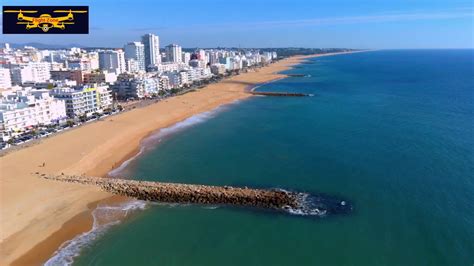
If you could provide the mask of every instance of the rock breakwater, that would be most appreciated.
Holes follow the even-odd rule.
[[[282,92],[266,92],[254,91],[249,92],[254,95],[272,96],[279,96],[294,97],[298,97],[311,96],[311,95],[303,93]]]
[[[114,194],[131,197],[142,200],[171,203],[221,204],[228,205],[234,205],[273,209],[296,209],[301,207],[298,202],[297,194],[290,192],[279,190],[271,190],[233,187],[229,186],[213,186],[170,183],[142,181],[123,179],[94,177],[90,177],[70,175],[52,175],[36,173],[40,177],[51,180],[97,186],[103,190]]]

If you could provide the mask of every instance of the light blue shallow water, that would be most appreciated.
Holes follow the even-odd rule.
[[[286,188],[347,198],[355,205],[352,214],[320,218],[295,216],[237,208],[170,205],[150,205],[109,230],[87,246],[75,260],[75,265],[473,265],[474,255],[474,50],[408,50],[404,51],[382,51],[317,58],[288,72],[309,74],[307,78],[289,78],[260,87],[266,91],[290,91],[312,93],[315,97],[254,97],[196,118],[205,120],[169,136],[157,136],[163,140],[129,165],[124,173],[138,179],[177,182]]]

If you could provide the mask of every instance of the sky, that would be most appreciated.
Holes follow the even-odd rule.
[[[191,0],[68,0],[48,0],[42,1],[20,0],[1,0],[4,5],[88,5],[90,12],[90,33],[86,35],[1,35],[1,42],[21,43],[36,42],[48,44],[76,44],[93,47],[122,47],[127,42],[140,40],[140,36],[146,33],[153,33],[160,36],[160,47],[173,43],[189,48],[202,47],[293,47],[324,48],[337,47],[371,49],[442,48],[474,48],[474,6],[472,1],[460,0]]]

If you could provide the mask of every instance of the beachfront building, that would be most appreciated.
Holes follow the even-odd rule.
[[[124,47],[125,55],[125,59],[128,64],[132,64],[130,63],[136,64],[136,68],[140,71],[145,71],[146,68],[145,63],[145,49],[143,43],[139,42],[129,42],[131,43],[127,43]],[[132,69],[129,65],[128,68]]]
[[[0,100],[0,124],[1,138],[5,141],[35,126],[55,124],[65,120],[66,118],[66,111],[64,101],[51,97],[48,90],[36,90],[24,89],[22,90],[4,92]]]
[[[118,49],[117,50],[113,50],[99,51],[98,55],[99,59],[99,68],[104,71],[116,73],[117,75],[126,71],[125,55],[123,51],[124,50]]]
[[[216,63],[211,65],[211,73],[215,75],[224,75],[226,72],[226,66],[223,64]]]
[[[126,74],[121,74],[118,79],[111,87],[111,89],[118,99],[140,99],[148,97],[152,97],[158,95],[159,91],[164,90],[168,90],[170,86],[170,81],[166,78],[161,76],[155,77],[148,77],[144,75]]]
[[[181,76],[180,76],[178,71],[174,71],[172,72],[167,72],[162,75],[166,76],[168,78],[169,84],[171,88],[178,88],[182,86],[181,80]]]
[[[66,114],[71,118],[82,116],[84,115],[89,116],[96,112],[100,113],[104,110],[112,107],[112,98],[111,93],[108,89],[108,86],[84,85],[79,85],[81,86],[72,87],[54,88],[51,92],[52,96],[58,99],[64,100],[66,105]]]
[[[149,33],[142,36],[142,43],[144,44],[145,58],[145,64],[146,68],[150,67],[151,66],[155,66],[161,63],[161,57],[159,47],[159,37],[156,35]]]
[[[221,57],[223,58],[219,58],[219,63],[225,66],[225,69],[231,71],[229,70],[233,70],[233,62],[231,57]]]
[[[159,91],[166,91],[171,89],[170,82],[169,83],[169,78],[166,76],[160,76],[158,77],[159,81]]]
[[[191,82],[202,81],[200,80],[208,79],[212,77],[212,74],[210,68],[204,68],[199,67],[195,68],[191,68],[187,70],[186,71],[188,75],[188,80]]]
[[[168,62],[181,63],[182,61],[182,47],[176,44],[171,44],[165,47],[165,49],[166,57]]]

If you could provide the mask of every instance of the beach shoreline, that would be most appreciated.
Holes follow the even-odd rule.
[[[0,182],[2,187],[1,200],[1,253],[0,264],[7,265],[41,264],[51,257],[61,244],[79,234],[86,232],[92,228],[92,212],[99,204],[128,201],[128,199],[111,195],[92,187],[41,180],[30,174],[35,171],[54,173],[60,172],[98,176],[106,176],[109,172],[136,155],[140,151],[141,141],[159,130],[170,126],[193,116],[252,96],[248,91],[248,87],[254,87],[287,77],[281,71],[287,70],[308,58],[323,56],[329,56],[337,54],[323,54],[321,55],[299,56],[287,58],[255,71],[241,74],[193,92],[174,97],[131,111],[104,119],[44,140],[37,144],[5,155],[1,160],[2,175]],[[40,168],[41,162],[47,162],[46,167]]]

